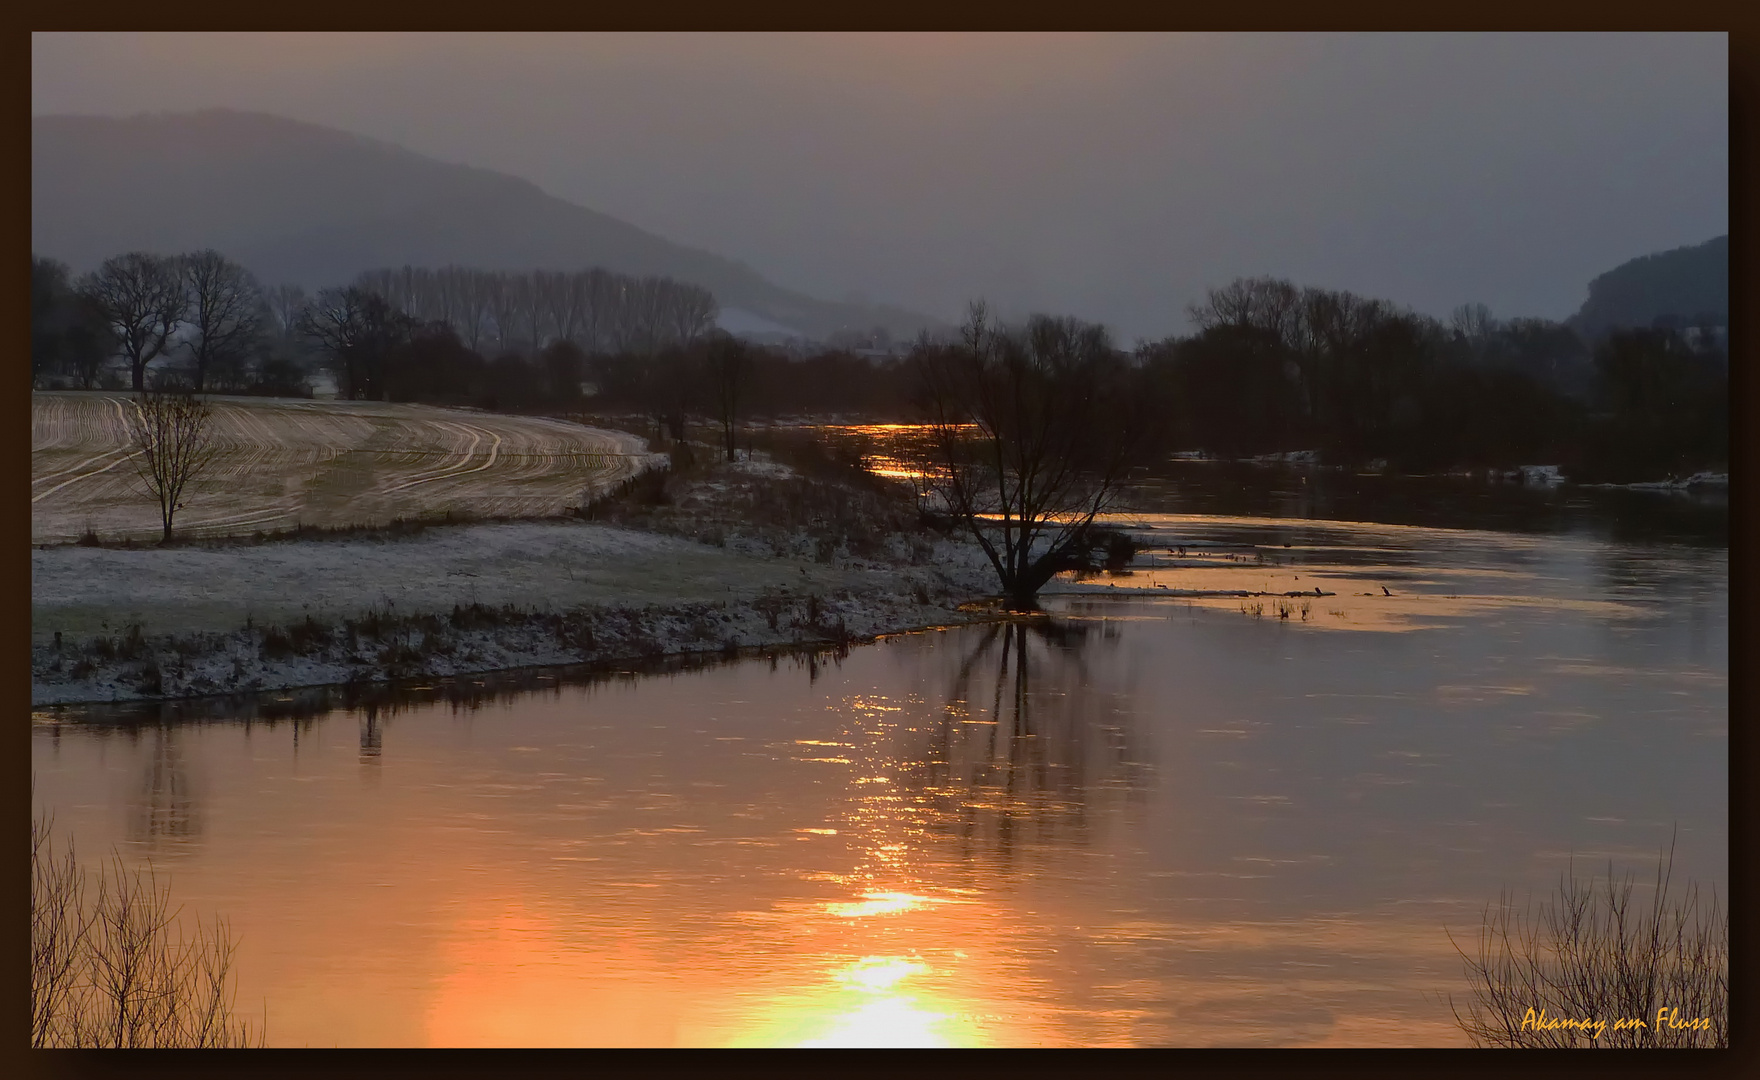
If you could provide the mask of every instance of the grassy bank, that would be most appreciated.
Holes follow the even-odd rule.
[[[875,480],[853,464],[797,450],[798,467],[767,453],[729,464],[698,444],[675,454],[675,467],[637,479],[586,507],[579,519],[468,524],[427,521],[388,530],[330,532],[273,543],[233,542],[156,548],[62,547],[33,550],[33,701],[38,704],[201,695],[319,684],[454,675],[528,666],[634,659],[761,646],[860,641],[888,632],[970,619],[960,605],[989,591],[988,570],[972,547],[921,522],[908,490]]]

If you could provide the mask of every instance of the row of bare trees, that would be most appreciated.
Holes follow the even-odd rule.
[[[552,342],[570,341],[588,354],[649,353],[670,344],[688,344],[707,333],[715,324],[719,305],[705,288],[655,276],[635,277],[605,270],[500,272],[455,266],[432,269],[407,266],[364,272],[354,283],[359,289],[382,296],[393,309],[423,324],[444,323],[471,350],[519,351],[534,354]]]
[[[76,291],[89,298],[101,314],[114,344],[128,365],[133,389],[143,391],[148,363],[177,349],[188,358],[194,387],[199,393],[216,374],[225,382],[235,382],[264,324],[266,303],[262,289],[246,269],[212,249],[170,256],[135,251],[114,257],[78,281]]]
[[[147,389],[149,365],[160,359],[181,361],[179,380],[197,392],[242,389],[261,372],[246,371],[251,364],[276,366],[275,385],[297,381],[298,371],[280,371],[316,352],[332,363],[351,396],[375,396],[373,365],[356,363],[419,331],[445,326],[471,352],[536,356],[549,346],[567,342],[586,354],[651,354],[670,345],[690,345],[713,329],[719,307],[709,290],[661,277],[624,275],[605,270],[498,272],[465,267],[380,269],[363,273],[353,283],[309,295],[299,285],[262,286],[247,269],[214,250],[168,255],[137,251],[118,255],[74,281],[64,265],[33,255],[33,378],[57,374],[88,390],[96,387],[113,359],[124,362],[134,391]]]

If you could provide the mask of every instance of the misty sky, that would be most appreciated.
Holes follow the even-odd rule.
[[[669,238],[747,262],[778,283],[829,299],[886,300],[949,319],[980,294],[1011,315],[1037,309],[1101,320],[1129,340],[1187,330],[1184,305],[1237,274],[1270,274],[1391,299],[1440,316],[1460,302],[1485,301],[1500,315],[1570,315],[1594,275],[1639,254],[1700,242],[1728,230],[1728,35],[1007,35],[33,34],[32,112],[108,114],[219,107],[265,111],[379,137],[438,158],[505,171]]]

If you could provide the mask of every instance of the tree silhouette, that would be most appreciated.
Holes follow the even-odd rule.
[[[172,540],[173,520],[189,483],[211,463],[218,449],[212,437],[210,408],[206,401],[189,394],[150,391],[138,395],[128,419],[135,466],[148,493],[159,505],[163,529],[162,544]]]
[[[191,333],[187,346],[193,365],[193,386],[196,394],[204,391],[209,374],[217,368],[237,369],[262,328],[266,301],[253,276],[243,267],[211,249],[182,256],[178,261],[188,299],[188,317]]]
[[[1112,347],[1103,327],[1036,315],[1022,329],[1009,331],[994,325],[982,304],[973,304],[957,344],[940,346],[921,342],[913,354],[920,380],[922,409],[933,436],[926,470],[944,507],[973,535],[993,564],[1009,605],[1025,609],[1036,607],[1036,594],[1058,571],[1083,564],[1094,543],[1093,521],[1115,501],[1141,422],[1140,407],[1130,392],[1127,363]]]
[[[130,365],[133,390],[139,393],[145,389],[145,367],[164,351],[169,339],[183,321],[189,305],[178,263],[173,259],[142,252],[133,252],[107,259],[98,270],[82,279],[80,288],[97,302]]]

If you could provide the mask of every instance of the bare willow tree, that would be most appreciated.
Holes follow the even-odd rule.
[[[128,421],[134,465],[149,495],[158,502],[163,528],[162,543],[170,543],[175,513],[183,507],[183,496],[190,482],[210,465],[218,450],[211,427],[212,412],[206,401],[189,394],[154,391],[138,394]]]
[[[919,375],[920,400],[931,434],[926,471],[943,506],[971,532],[993,564],[1008,603],[1015,608],[1033,609],[1038,591],[1059,571],[1078,564],[1093,544],[1092,524],[1117,498],[1130,450],[1140,430],[1139,408],[1128,390],[1128,369],[1101,326],[1036,315],[1022,329],[1006,330],[993,323],[983,303],[973,304],[956,344],[919,343],[912,356]]]
[[[48,817],[38,815],[32,822],[31,932],[31,1043],[32,1047],[161,1048],[249,1047],[263,1045],[263,1030],[254,1031],[235,1014],[236,993],[231,968],[235,947],[226,924],[217,919],[206,927],[197,919],[187,937],[180,911],[170,908],[169,886],[149,869],[129,869],[115,858],[93,873],[79,863],[71,839],[58,850]]]
[[[131,369],[133,391],[139,392],[145,389],[145,369],[150,362],[165,351],[169,338],[184,320],[189,304],[178,260],[145,252],[132,252],[107,259],[97,270],[81,279],[80,290],[97,301]]]

